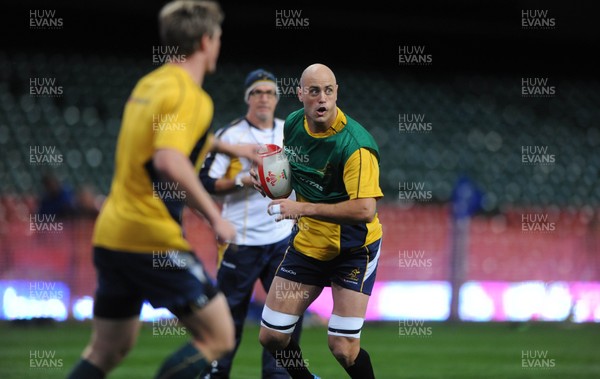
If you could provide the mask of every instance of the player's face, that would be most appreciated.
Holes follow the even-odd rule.
[[[330,75],[314,75],[305,79],[303,85],[299,90],[298,96],[304,105],[305,114],[308,120],[317,125],[322,125],[328,127],[332,125],[337,114],[336,103],[338,86]]]
[[[278,101],[276,91],[274,87],[268,84],[266,85],[259,85],[252,90],[248,99],[249,112],[262,121],[268,121],[273,119],[276,106]]]

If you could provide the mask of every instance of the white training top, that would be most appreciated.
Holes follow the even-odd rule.
[[[267,212],[268,205],[272,200],[263,196],[253,188],[245,187],[225,195],[217,195],[223,202],[222,216],[233,224],[237,231],[235,244],[240,245],[257,246],[271,244],[282,240],[290,235],[294,221],[290,220],[275,221],[276,215],[271,216]],[[280,119],[275,119],[274,127],[268,130],[264,130],[250,124],[246,119],[242,118],[225,127],[218,130],[215,134],[219,139],[231,144],[275,144],[279,146],[283,146],[283,129],[284,121]],[[208,169],[208,175],[212,178],[217,179],[225,176],[231,178],[248,176],[251,166],[251,162],[244,158],[232,158],[225,154],[210,154],[205,161],[203,170]],[[295,200],[295,194],[291,193],[290,198]]]

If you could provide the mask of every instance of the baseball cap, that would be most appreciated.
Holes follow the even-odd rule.
[[[275,76],[270,72],[260,68],[253,71],[248,74],[246,78],[244,83],[245,89],[245,101],[248,102],[249,96],[251,91],[255,88],[260,85],[272,85],[276,93],[277,98],[279,99],[279,92],[277,86],[277,81]]]

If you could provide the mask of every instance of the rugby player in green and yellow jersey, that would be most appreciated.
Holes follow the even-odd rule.
[[[374,379],[374,371],[368,353],[360,347],[360,337],[368,302],[374,283],[382,236],[382,226],[377,218],[376,201],[384,196],[379,186],[379,150],[375,141],[367,130],[336,106],[338,87],[334,73],[326,65],[314,64],[305,69],[301,76],[298,97],[304,106],[287,117],[284,126],[284,148],[291,167],[293,187],[297,200],[281,199],[272,201],[269,207],[283,219],[298,219],[288,247],[269,291],[263,311],[259,339],[294,379],[311,379],[315,377],[308,369],[298,344],[290,336],[300,316],[319,295],[325,286],[331,286],[334,305],[328,328],[328,342],[330,350],[352,379]],[[255,187],[260,191],[260,185],[253,171]]]

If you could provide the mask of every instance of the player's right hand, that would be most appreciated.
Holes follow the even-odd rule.
[[[236,235],[236,230],[234,226],[228,221],[220,217],[216,222],[214,222],[212,226],[215,232],[218,241],[224,243],[234,243]]]

